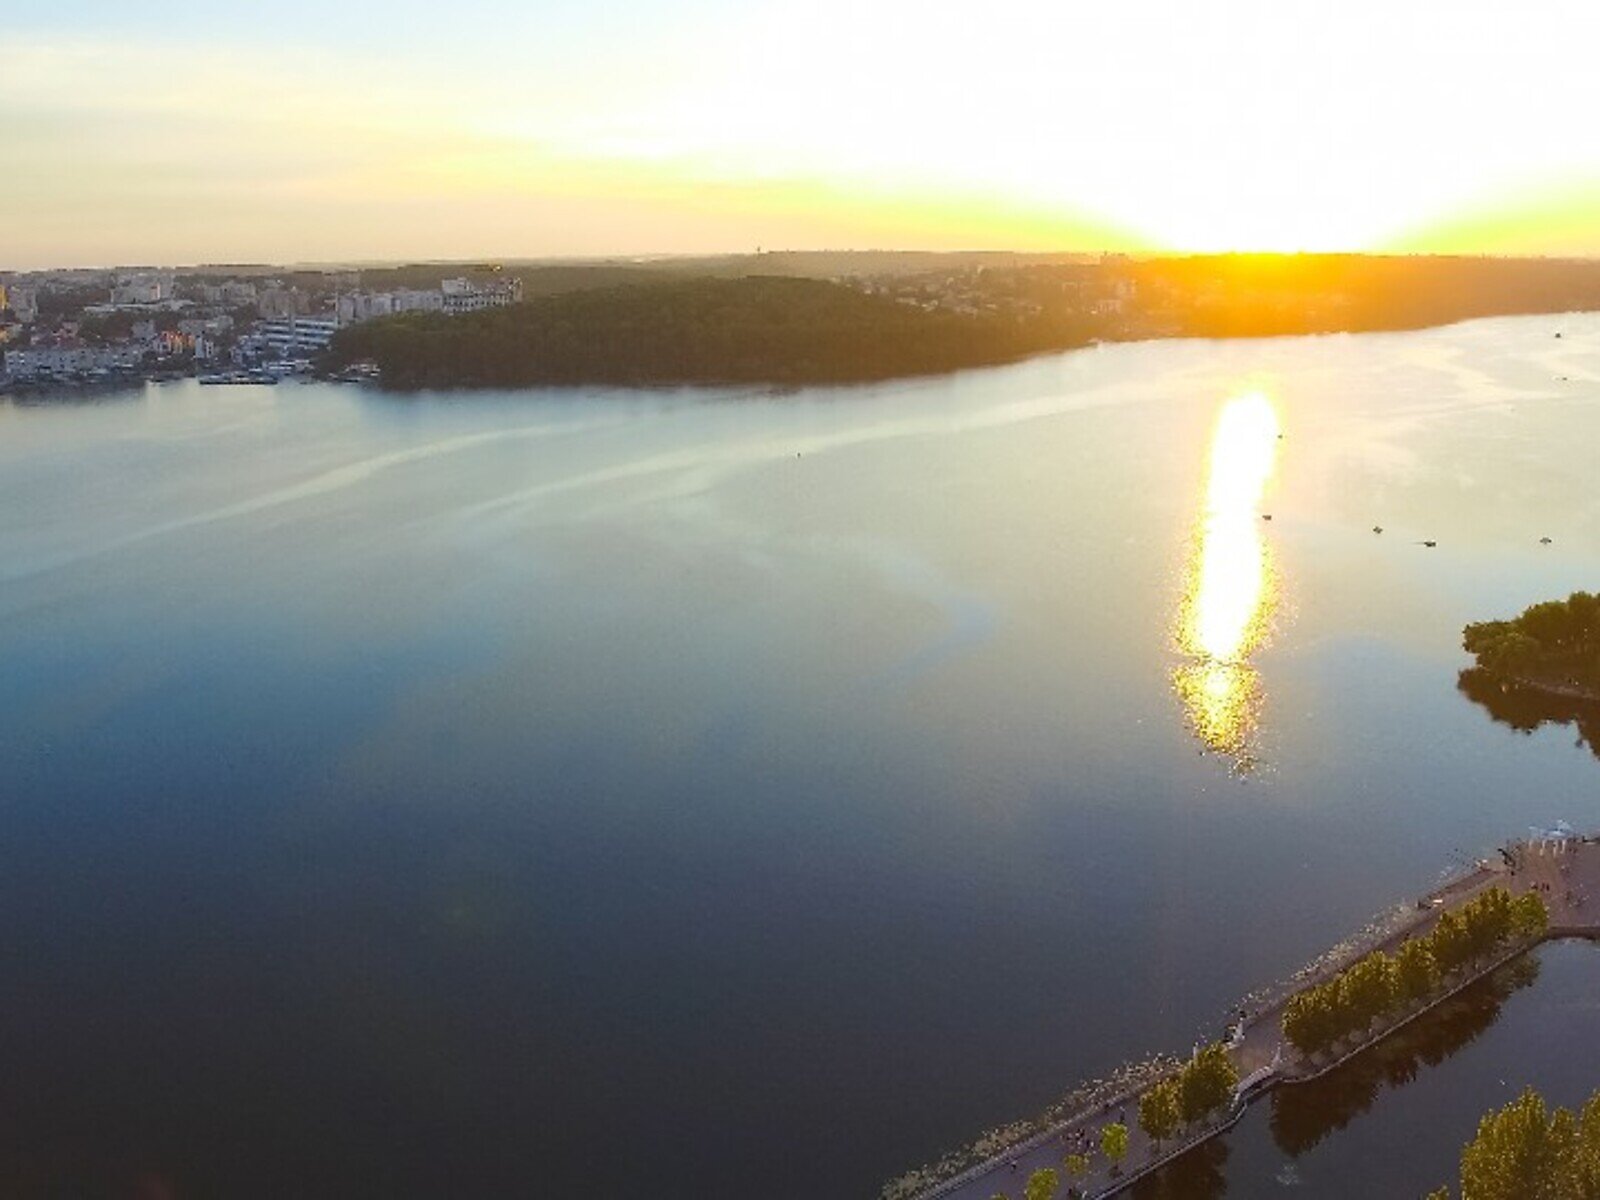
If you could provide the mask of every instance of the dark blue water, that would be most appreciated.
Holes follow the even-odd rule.
[[[1136,1053],[1185,1047],[1243,991],[1283,973],[1451,864],[1535,823],[1596,824],[1600,762],[1561,716],[1523,733],[1457,689],[1460,625],[1600,581],[1592,450],[1600,431],[1600,319],[1493,321],[1422,334],[1118,347],[926,382],[802,393],[529,393],[395,398],[344,387],[158,388],[86,402],[0,405],[0,1194],[127,1195],[140,1181],[176,1196],[526,1194],[868,1196],[886,1179]],[[1271,633],[1250,660],[1260,693],[1246,754],[1206,746],[1171,685],[1218,411],[1252,389],[1270,397],[1284,433],[1267,493]]]

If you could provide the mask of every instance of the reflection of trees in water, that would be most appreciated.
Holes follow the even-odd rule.
[[[1398,1087],[1414,1079],[1423,1065],[1436,1066],[1486,1032],[1498,1018],[1503,1003],[1514,992],[1531,985],[1538,976],[1538,959],[1528,955],[1503,967],[1324,1078],[1309,1083],[1275,1089],[1272,1094],[1271,1132],[1279,1148],[1293,1157],[1307,1153],[1331,1133],[1341,1129],[1370,1109],[1385,1086]]]
[[[1485,670],[1475,668],[1461,671],[1457,688],[1470,699],[1486,708],[1491,718],[1524,733],[1530,733],[1547,723],[1554,724],[1574,723],[1577,727],[1579,744],[1587,744],[1596,757],[1600,757],[1600,703],[1576,697],[1569,697],[1511,684],[1504,684]]]
[[[1226,1194],[1226,1178],[1225,1169],[1229,1150],[1225,1136],[1210,1140],[1166,1167],[1136,1184],[1129,1194],[1132,1200],[1218,1200]]]

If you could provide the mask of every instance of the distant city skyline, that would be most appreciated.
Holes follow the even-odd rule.
[[[1600,10],[1567,0],[1522,5],[1253,2],[1068,5],[1004,0],[979,8],[922,2],[780,4],[643,0],[597,9],[572,0],[317,5],[285,0],[269,16],[183,1],[134,8],[101,2],[38,6],[11,14],[0,48],[0,99],[8,118],[0,149],[0,269],[147,264],[629,256],[783,249],[1324,250],[1600,255],[1600,135],[1585,118],[1600,107],[1600,79],[1586,59],[1600,36]]]

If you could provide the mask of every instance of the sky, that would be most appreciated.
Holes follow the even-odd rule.
[[[1087,250],[1341,250],[1600,255],[1599,7],[1590,0],[1495,2],[1236,0],[994,0],[959,5],[938,0],[427,0],[275,0],[270,4],[56,0],[8,10],[0,38],[0,267],[636,255],[820,248]]]

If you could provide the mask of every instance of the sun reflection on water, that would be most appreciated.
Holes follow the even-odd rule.
[[[1272,564],[1262,530],[1261,502],[1276,465],[1280,428],[1276,410],[1263,394],[1252,393],[1229,400],[1220,411],[1212,437],[1206,494],[1177,631],[1178,648],[1191,660],[1174,671],[1173,683],[1197,735],[1210,748],[1232,756],[1240,769],[1250,767],[1261,694],[1260,676],[1247,660],[1266,635],[1275,592]]]

